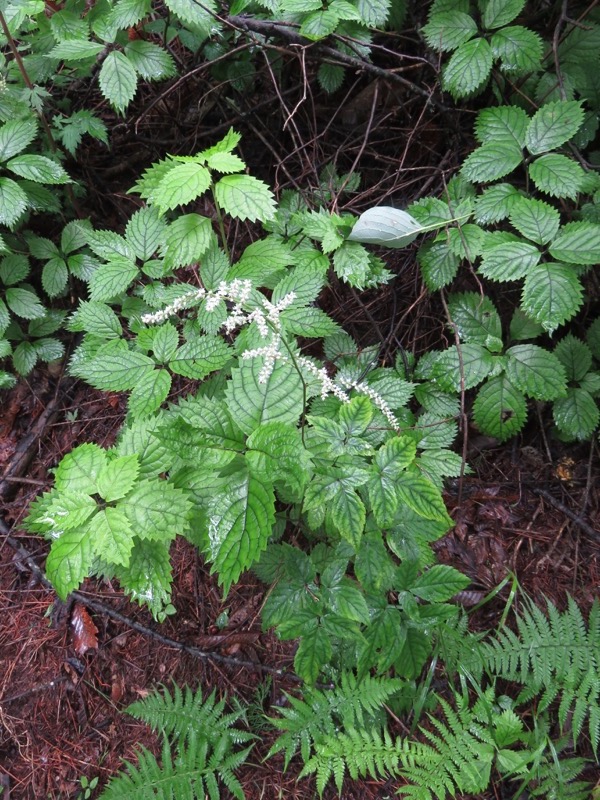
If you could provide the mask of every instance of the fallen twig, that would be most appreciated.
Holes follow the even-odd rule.
[[[560,501],[552,496],[549,492],[541,488],[536,487],[532,489],[533,493],[543,498],[551,505],[562,513],[572,521],[584,532],[592,539],[597,542],[600,542],[600,532],[593,527],[576,513],[570,509]]]

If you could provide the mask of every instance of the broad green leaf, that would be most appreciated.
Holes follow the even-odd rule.
[[[187,214],[178,217],[168,228],[166,240],[167,247],[165,255],[165,264],[172,268],[183,266],[189,266],[201,260],[203,256],[215,240],[211,221],[205,217],[195,214]]]
[[[368,27],[383,27],[387,21],[392,4],[392,0],[355,0],[355,4],[362,23]],[[349,17],[343,16],[344,19],[350,18],[355,19],[354,17]],[[335,8],[335,0],[333,4]]]
[[[510,325],[510,340],[515,341],[522,341],[536,338],[544,332],[542,325],[538,322],[533,320],[525,314],[521,308],[517,308],[514,313]]]
[[[406,630],[402,650],[394,662],[394,668],[397,675],[409,680],[414,680],[418,677],[431,653],[432,647],[432,643],[431,636],[415,628],[409,627]]]
[[[166,369],[155,369],[145,373],[131,390],[127,404],[128,411],[135,417],[147,417],[154,413],[166,400],[171,390],[171,377]]]
[[[183,21],[192,25],[202,31],[203,37],[208,36],[215,24],[215,16],[220,11],[214,0],[203,0],[202,4],[194,2],[194,0],[166,0],[167,7]]]
[[[244,171],[245,165],[241,158],[234,154],[229,152],[215,152],[207,157],[207,166],[211,169],[224,174],[227,174]]]
[[[273,482],[280,480],[286,483],[292,490],[301,491],[309,475],[310,458],[298,429],[289,424],[278,422],[270,422],[260,426],[248,437],[245,458],[251,473],[262,479]]]
[[[485,0],[482,4],[483,9],[482,22],[484,27],[489,30],[506,26],[516,18],[520,13],[525,5],[525,0]]]
[[[276,421],[296,424],[302,412],[304,404],[303,384],[299,373],[291,363],[278,361],[268,379],[262,384],[259,379],[263,365],[263,358],[242,359],[232,371],[232,378],[227,387],[226,396],[226,403],[230,413],[236,423],[245,433],[250,434],[260,425],[267,422]]]
[[[69,593],[78,587],[90,571],[93,557],[92,548],[92,542],[87,525],[64,532],[58,539],[54,541],[46,561],[46,573],[56,590],[58,595],[62,600],[66,600]]]
[[[370,621],[368,606],[362,593],[353,582],[346,578],[327,591],[327,601],[335,614],[343,618],[368,625]]]
[[[31,268],[29,260],[26,256],[19,254],[14,254],[4,257],[0,263],[0,280],[5,286],[9,286],[17,284],[21,282],[29,275]]]
[[[272,274],[284,269],[295,263],[294,255],[290,247],[279,239],[268,235],[266,238],[260,239],[248,246],[237,263],[233,265],[227,274],[227,280],[240,279],[248,279],[257,285],[264,285],[265,278]]]
[[[504,142],[511,145],[517,145],[521,150],[524,145],[529,119],[524,110],[516,106],[496,106],[485,109],[479,113],[475,125],[475,135],[480,144]]]
[[[139,465],[137,455],[128,455],[115,458],[111,460],[102,468],[97,477],[96,482],[97,492],[105,501],[110,502],[120,499],[128,494],[137,479],[139,471]]]
[[[52,525],[54,529],[62,531],[76,528],[84,524],[97,509],[97,504],[87,493],[63,490],[54,499],[48,506],[47,515],[48,520],[52,520]]]
[[[425,478],[414,474],[404,472],[399,475],[396,486],[400,503],[407,506],[423,518],[443,523],[450,527],[453,523],[446,510],[440,491],[429,481]]]
[[[135,263],[125,257],[115,257],[106,264],[102,264],[96,269],[89,282],[90,292],[90,300],[98,302],[109,301],[125,292],[131,283],[138,275],[139,271]]]
[[[321,87],[327,94],[331,94],[338,90],[343,83],[345,75],[345,71],[343,67],[334,64],[322,63],[317,72],[317,79]]]
[[[108,461],[104,448],[92,443],[86,443],[76,447],[62,459],[55,471],[55,488],[62,491],[80,492],[91,495],[96,492],[96,479]]]
[[[21,152],[32,142],[36,135],[37,131],[37,122],[35,118],[31,117],[26,119],[8,121],[0,127],[0,161],[4,162]]]
[[[425,284],[430,291],[436,291],[446,286],[452,282],[458,271],[460,260],[452,251],[445,240],[425,244],[418,251],[417,258]]]
[[[333,251],[340,247],[344,242],[344,238],[340,232],[340,226],[345,224],[344,218],[338,215],[328,213],[324,208],[319,211],[308,211],[301,214],[302,229],[305,235],[317,241],[321,242],[323,253],[328,253]]]
[[[430,20],[422,29],[422,33],[428,45],[432,48],[442,52],[454,50],[477,34],[477,25],[475,21],[470,15],[459,10],[455,10],[432,14]]]
[[[524,424],[527,416],[527,404],[524,396],[510,381],[507,375],[503,374],[487,381],[479,391],[473,405],[473,417],[476,425],[482,433],[496,438],[501,441],[505,441],[520,431]]]
[[[577,195],[583,188],[586,174],[577,162],[566,156],[554,153],[548,153],[533,161],[528,168],[530,178],[539,190],[554,197],[576,199]]]
[[[326,37],[335,31],[339,21],[337,14],[330,9],[322,9],[308,15],[302,22],[299,33],[306,38],[315,41]]]
[[[137,39],[128,43],[124,49],[125,54],[133,68],[146,80],[160,80],[174,76],[177,72],[173,58],[167,51],[155,44],[141,39]]]
[[[476,256],[480,255],[485,235],[485,231],[477,225],[471,223],[467,223],[458,227],[452,228],[447,231],[447,239],[452,252],[461,258],[466,259],[471,262],[475,260]]]
[[[389,441],[378,450],[375,456],[373,464],[374,472],[367,485],[371,506],[377,523],[382,529],[392,525],[399,504],[399,500],[396,490],[396,480],[399,474],[414,461],[416,454],[416,443],[407,437],[397,437]]]
[[[124,566],[128,566],[134,542],[134,532],[128,519],[124,513],[117,508],[107,507],[98,512],[89,525],[90,534],[94,554],[109,564],[120,564]]]
[[[141,476],[148,478],[155,477],[173,467],[174,457],[160,441],[156,434],[160,421],[157,417],[142,419],[129,420],[125,428],[121,431],[120,439],[115,451],[118,455],[130,455],[134,454],[138,456]]]
[[[558,358],[552,353],[541,347],[531,344],[515,345],[507,350],[506,374],[512,384],[526,395],[538,400],[553,400],[564,395],[566,390],[566,374],[563,366]]]
[[[528,150],[535,155],[547,152],[561,146],[575,135],[582,124],[584,115],[580,101],[561,101],[546,103],[535,113],[527,129],[526,144]]]
[[[450,566],[438,564],[432,567],[418,577],[416,581],[410,588],[410,592],[426,602],[439,603],[450,599],[460,591],[466,588],[470,582],[469,578]]]
[[[55,60],[70,61],[76,61],[96,58],[104,49],[105,45],[81,39],[71,39],[59,43],[47,53],[47,58]]]
[[[509,216],[511,224],[524,236],[534,242],[541,245],[545,244],[555,236],[560,224],[560,216],[558,211],[544,201],[518,196],[513,203]]]
[[[66,312],[57,310],[47,310],[45,316],[39,319],[30,321],[28,325],[28,332],[31,337],[43,337],[56,332],[62,328],[66,316]]]
[[[106,57],[102,65],[99,76],[99,83],[102,94],[118,112],[123,113],[135,95],[137,87],[137,74],[129,59],[121,52],[114,50]]]
[[[515,143],[507,141],[494,142],[490,141],[475,149],[462,164],[461,173],[466,179],[472,182],[487,183],[500,179],[514,170],[523,161],[523,154],[521,148]]]
[[[199,335],[180,346],[173,356],[169,361],[169,367],[173,373],[200,380],[212,372],[221,369],[231,358],[231,349],[220,336]]]
[[[341,328],[326,312],[316,307],[296,307],[292,306],[284,311],[281,315],[282,329],[291,334],[308,338],[323,338],[332,334]]]
[[[589,392],[580,388],[569,388],[566,397],[557,399],[553,405],[553,415],[555,423],[561,432],[570,438],[582,440],[589,439],[598,426],[600,419],[600,411],[596,402]]]
[[[477,343],[465,343],[460,345],[460,353],[455,345],[447,349],[438,357],[433,366],[431,374],[433,380],[442,391],[450,392],[473,388],[483,381],[492,371],[495,365],[494,357],[487,348]]]
[[[369,254],[365,247],[356,241],[345,241],[335,252],[333,258],[334,270],[338,277],[350,285],[361,289],[365,287],[370,273],[370,263]]]
[[[549,249],[550,254],[558,260],[580,265],[595,265],[600,263],[600,224],[591,222],[572,222],[563,226],[556,237],[551,243]]]
[[[179,489],[175,488],[165,480],[141,480],[125,498],[118,503],[117,508],[125,513],[138,537],[145,539],[153,539],[167,541],[174,539],[176,535],[184,533],[188,526],[188,516],[191,509],[191,503],[187,498],[186,493]]]
[[[233,451],[243,451],[245,446],[244,436],[236,426],[226,408],[221,400],[212,400],[207,397],[197,396],[180,403],[178,409],[180,415],[183,420],[195,428],[199,435],[199,440],[205,447]]]
[[[275,500],[272,484],[255,476],[243,468],[230,476],[226,492],[215,497],[209,508],[208,519],[208,556],[213,563],[212,571],[218,574],[219,583],[227,594],[232,583],[237,581],[241,573],[257,562],[262,552],[266,548],[275,520],[274,506]]]
[[[478,272],[487,278],[499,282],[513,281],[527,276],[540,260],[541,254],[537,247],[531,243],[521,240],[496,243],[494,239],[490,239],[490,244],[484,244],[482,258]]]
[[[118,0],[111,9],[108,15],[110,20],[110,24],[117,29],[125,29],[133,26],[144,18],[150,12],[151,0]]]
[[[12,228],[23,214],[28,204],[28,198],[21,186],[11,179],[2,177],[0,179],[0,223]]]
[[[23,341],[16,346],[12,354],[12,360],[15,371],[21,375],[25,375],[29,374],[35,365],[38,359],[36,351],[31,342]]]
[[[135,251],[136,257],[143,261],[150,259],[163,244],[166,236],[166,224],[153,207],[143,207],[134,213],[127,224],[125,235],[127,241]]]
[[[128,566],[124,568],[117,564],[114,565],[114,572],[121,585],[135,601],[147,605],[155,617],[170,600],[171,590],[171,564],[169,554],[169,543],[136,539],[130,557]]]
[[[147,356],[130,350],[125,339],[114,339],[99,348],[94,357],[71,368],[72,373],[85,380],[96,388],[108,391],[122,391],[133,388],[146,374],[154,369],[154,362]]]
[[[152,350],[156,359],[160,363],[166,363],[174,356],[179,344],[179,333],[175,326],[168,322],[153,330],[152,345]]]
[[[42,270],[42,285],[47,295],[52,298],[58,296],[65,288],[68,282],[69,273],[67,265],[63,258],[59,256],[54,257],[47,261]]]
[[[356,577],[365,590],[373,590],[377,592],[382,589],[387,592],[391,587],[394,573],[394,564],[387,549],[384,544],[380,531],[366,531],[363,537],[354,562],[354,570]]]
[[[47,362],[54,361],[62,358],[64,354],[64,345],[55,338],[41,338],[33,342],[33,347],[38,359]]]
[[[122,327],[116,314],[109,306],[104,303],[89,301],[80,301],[77,311],[71,316],[68,328],[73,331],[85,331],[107,339],[118,338],[122,333]]]
[[[366,510],[364,504],[356,492],[352,489],[342,486],[335,495],[330,507],[332,521],[343,539],[347,540],[357,551],[359,547],[366,520]]]
[[[554,353],[566,370],[566,377],[568,381],[581,381],[592,367],[592,352],[587,344],[569,333],[556,345]]]
[[[273,194],[265,183],[249,175],[233,174],[235,175],[226,175],[217,182],[214,189],[215,199],[224,211],[236,219],[254,221],[258,220],[262,222],[272,219],[275,213],[275,204]]]
[[[494,57],[500,60],[501,69],[505,72],[510,73],[512,77],[536,71],[540,69],[544,48],[543,40],[537,33],[523,26],[510,26],[498,31],[492,36],[490,43]]]
[[[455,420],[446,416],[441,419],[435,414],[430,412],[426,412],[419,416],[416,430],[420,437],[418,443],[419,449],[428,449],[437,451],[442,448],[450,447],[453,443],[458,433],[458,428]]]
[[[180,205],[185,205],[195,200],[209,188],[211,181],[210,173],[207,168],[196,163],[192,162],[177,165],[166,174],[157,186],[154,196],[154,203],[163,212],[174,209]]]
[[[137,258],[134,251],[125,238],[114,232],[107,230],[98,230],[84,229],[85,240],[94,254],[108,261],[114,260],[118,261],[121,257],[133,261]],[[79,247],[84,245],[80,242]]]
[[[461,294],[452,295],[449,300],[448,305],[453,323],[456,325],[460,337],[463,341],[480,344],[494,352],[499,352],[502,348],[502,328],[499,315],[494,305],[487,296],[482,296],[474,291]]]
[[[463,465],[463,461],[461,456],[449,450],[441,449],[431,449],[422,453],[416,462],[418,467],[425,477],[429,479],[435,486],[441,490],[444,485],[444,479],[447,477],[458,477],[470,471],[468,465]]]
[[[490,187],[482,192],[476,200],[475,211],[475,218],[478,223],[484,225],[501,221],[508,217],[516,199],[520,196],[517,189],[511,183],[501,183]]]
[[[402,615],[398,609],[386,604],[378,609],[372,617],[370,625],[364,630],[365,644],[359,649],[358,668],[359,677],[363,676],[374,667],[380,673],[387,671],[399,656],[402,651],[406,637],[406,627],[403,623]]]
[[[7,305],[13,313],[22,318],[30,320],[42,318],[46,315],[46,310],[40,302],[36,294],[31,290],[23,288],[8,288],[5,293],[5,300]]]
[[[5,165],[9,170],[23,178],[39,183],[54,184],[61,184],[70,183],[71,179],[62,166],[54,161],[44,156],[29,154],[23,154],[13,158]]]
[[[332,656],[332,647],[329,637],[322,627],[317,626],[310,632],[302,637],[294,658],[294,670],[309,685],[315,684],[321,670],[330,660]]]
[[[583,290],[578,277],[573,268],[565,264],[549,262],[540,264],[529,270],[524,284],[521,302],[521,306],[524,312],[530,317],[541,324],[545,330],[551,333],[558,327],[575,315],[582,303],[583,295]]]
[[[444,90],[448,91],[455,99],[467,96],[484,85],[490,74],[493,61],[493,55],[489,44],[484,38],[475,38],[460,45],[453,54],[443,72],[442,82]]]

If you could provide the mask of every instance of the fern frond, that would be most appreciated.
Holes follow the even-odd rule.
[[[545,759],[536,769],[528,788],[529,793],[532,798],[543,798],[543,800],[590,800],[592,787],[589,782],[577,780],[586,765],[585,758],[566,758],[554,759],[550,757]]]
[[[299,748],[305,764],[309,761],[311,750],[314,744],[338,735],[338,731],[377,727],[377,721],[381,716],[381,710],[391,697],[402,690],[405,682],[397,678],[364,676],[360,681],[352,672],[344,672],[341,676],[340,685],[330,690],[305,688],[303,700],[287,695],[290,705],[280,709],[281,717],[269,719],[275,727],[283,732],[269,751],[268,757],[283,750],[285,755],[285,769]]]
[[[520,696],[520,702],[541,694],[538,709],[543,712],[560,696],[558,717],[563,730],[569,721],[574,742],[579,738],[586,719],[593,748],[596,754],[600,741],[600,604],[597,599],[593,605],[587,625],[575,601],[569,597],[567,610],[560,613],[551,602],[547,600],[547,615],[531,602],[516,619],[517,633],[506,629],[499,631],[496,638],[483,644],[483,657],[487,670],[497,677],[523,684],[524,689]]]

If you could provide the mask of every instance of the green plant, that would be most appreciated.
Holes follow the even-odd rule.
[[[78,796],[77,800],[88,800],[91,798],[93,791],[97,788],[99,780],[97,776],[89,780],[87,777],[83,776],[80,778],[81,791]]]
[[[137,765],[126,763],[126,772],[112,779],[100,796],[103,800],[119,800],[125,796],[139,800],[146,798],[191,798],[218,800],[221,796],[219,784],[223,784],[233,797],[243,800],[245,794],[234,772],[247,758],[253,746],[237,749],[236,745],[245,744],[256,737],[234,726],[242,715],[242,711],[225,713],[225,700],[216,700],[215,691],[204,699],[199,689],[194,693],[187,687],[184,693],[175,684],[172,695],[165,687],[128,707],[127,713],[145,722],[163,737],[161,765],[145,747],[139,751]]]

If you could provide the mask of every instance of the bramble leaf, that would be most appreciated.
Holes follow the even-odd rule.
[[[573,137],[581,126],[584,116],[580,101],[564,101],[560,100],[545,104],[535,113],[528,127],[526,137],[526,146],[530,153],[536,155],[550,151],[559,147]]]
[[[525,397],[510,381],[506,373],[486,381],[479,391],[473,405],[473,415],[475,423],[481,432],[503,441],[507,440],[521,429],[527,417],[527,407]]]

